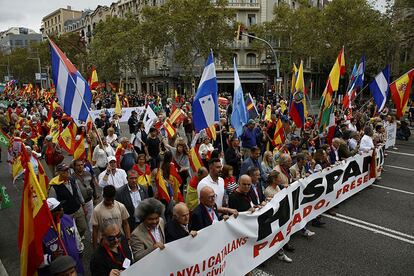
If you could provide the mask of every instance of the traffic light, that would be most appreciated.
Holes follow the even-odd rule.
[[[235,36],[237,40],[242,40],[242,36],[243,30],[242,26],[239,24],[237,30],[235,32]]]

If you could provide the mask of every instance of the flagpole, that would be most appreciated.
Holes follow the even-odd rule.
[[[97,137],[99,142],[102,147],[103,148],[104,148],[102,140],[98,131],[97,131],[98,129],[92,117],[90,108],[89,108],[84,99],[82,96],[82,94],[77,86],[75,81],[72,76],[69,72],[69,69],[64,65],[72,82],[75,84],[75,88],[79,96],[82,100],[82,102],[86,108],[89,116],[90,116],[92,120],[92,124],[96,131]],[[47,35],[47,40],[48,38],[50,44],[51,40],[50,39]],[[106,153],[108,157],[108,153],[104,150]],[[92,95],[92,92],[91,93]]]

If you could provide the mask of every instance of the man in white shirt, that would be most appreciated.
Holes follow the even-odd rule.
[[[367,126],[364,130],[364,135],[361,140],[359,149],[361,153],[366,152],[368,152],[375,147],[372,138],[374,134],[374,132],[371,126]]]
[[[202,179],[199,183],[197,187],[198,198],[199,197],[200,199],[200,191],[201,191],[203,187],[207,186],[211,187],[214,191],[216,196],[215,201],[217,208],[221,208],[223,206],[224,190],[224,182],[223,178],[219,177],[219,173],[220,174],[222,169],[222,165],[219,158],[214,158],[210,160],[209,167],[209,175]]]
[[[117,190],[126,184],[127,184],[127,176],[126,172],[122,169],[117,168],[116,160],[115,156],[109,156],[108,159],[108,166],[106,170],[102,172],[99,176],[99,186],[104,187],[110,185],[114,186]]]

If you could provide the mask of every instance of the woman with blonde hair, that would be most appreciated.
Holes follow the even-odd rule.
[[[273,153],[270,151],[266,151],[263,156],[263,160],[261,163],[262,169],[267,178],[267,176],[273,169],[276,165],[276,163],[273,158]],[[266,179],[263,179],[263,181],[266,181]]]

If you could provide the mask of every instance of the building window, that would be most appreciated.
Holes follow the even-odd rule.
[[[14,46],[23,46],[23,41],[21,40],[15,40],[14,44],[16,45]]]
[[[58,15],[58,22],[62,21],[60,19],[60,15]]]
[[[59,25],[59,32],[61,32],[61,25]]]
[[[251,26],[256,24],[257,23],[256,20],[256,14],[248,14],[247,23],[248,26]]]
[[[246,65],[251,66],[255,66],[257,61],[257,59],[256,54],[252,53],[248,53],[246,56]]]

